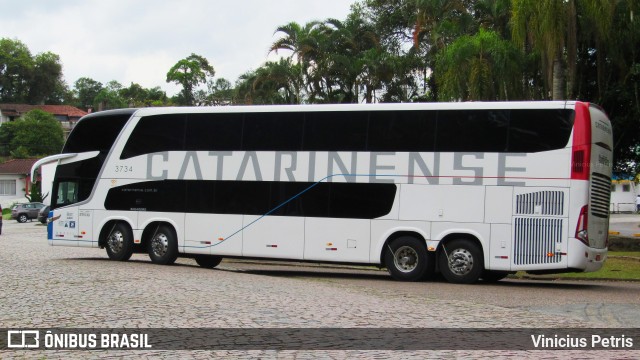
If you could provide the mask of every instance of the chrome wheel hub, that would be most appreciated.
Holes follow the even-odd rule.
[[[454,249],[448,256],[449,269],[455,274],[460,276],[468,274],[473,268],[474,264],[474,260],[472,254],[468,250],[464,249]]]
[[[418,255],[416,251],[412,248],[408,246],[402,246],[395,250],[394,255],[394,264],[396,268],[400,271],[405,273],[413,271],[418,265]]]
[[[153,252],[155,256],[161,257],[165,255],[167,253],[168,249],[169,243],[168,239],[166,235],[162,233],[158,233],[152,240],[151,243],[151,247]]]
[[[112,233],[108,240],[108,246],[112,253],[118,253],[123,250],[124,237],[122,233],[123,232],[117,231]]]

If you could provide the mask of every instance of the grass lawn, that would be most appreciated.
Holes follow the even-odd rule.
[[[542,275],[531,275],[524,272],[519,272],[514,275],[517,277],[524,277],[536,279],[603,279],[626,280],[640,280],[640,252],[616,252],[610,251],[602,269],[596,272],[584,273],[573,273]]]

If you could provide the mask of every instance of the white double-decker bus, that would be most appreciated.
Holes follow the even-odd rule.
[[[413,281],[423,279],[438,271],[450,282],[496,281],[517,270],[539,273],[599,270],[607,256],[612,141],[611,123],[600,108],[581,101],[519,102],[221,107],[209,108],[148,108],[98,112],[82,118],[71,133],[61,153],[39,161],[33,168],[57,159],[48,232],[49,244],[105,248],[110,259],[125,261],[135,252],[146,251],[154,263],[172,264],[178,256],[193,257],[201,267],[216,267],[224,256],[375,265],[387,268],[393,279]]]

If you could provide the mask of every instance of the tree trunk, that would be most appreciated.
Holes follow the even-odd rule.
[[[562,64],[562,60],[558,58],[553,61],[553,74],[552,97],[553,100],[564,100],[564,76]]]
[[[569,5],[568,10],[567,47],[567,78],[567,86],[568,94],[567,98],[574,99],[576,95],[576,86],[577,64],[577,13],[575,0],[569,0],[568,5]]]

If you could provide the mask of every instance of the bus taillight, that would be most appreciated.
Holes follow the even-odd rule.
[[[588,229],[588,205],[584,205],[581,210],[579,217],[576,228],[575,237],[586,245],[589,246],[587,227]]]
[[[591,120],[588,103],[577,102],[575,108],[575,116],[572,148],[571,179],[576,180],[589,180],[590,174],[591,151],[592,137]]]
[[[590,160],[590,150],[588,146],[575,146],[573,152],[572,156],[571,173],[571,178],[577,180],[589,180],[589,174],[590,168],[589,164]]]

